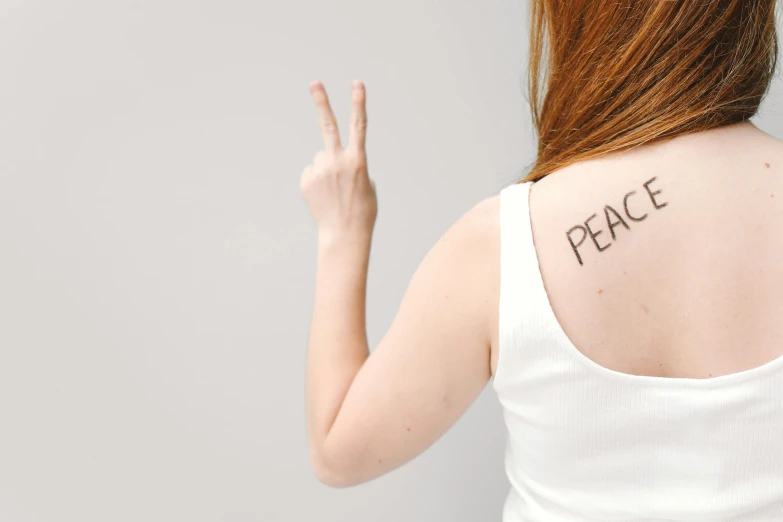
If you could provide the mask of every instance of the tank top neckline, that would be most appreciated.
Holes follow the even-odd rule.
[[[783,354],[761,365],[749,369],[718,376],[705,378],[683,377],[666,377],[631,374],[608,368],[592,360],[578,349],[565,332],[557,319],[545,287],[533,236],[532,221],[530,209],[530,188],[534,181],[515,184],[524,187],[523,198],[526,206],[523,213],[525,220],[523,224],[526,228],[530,252],[535,261],[535,273],[530,275],[532,281],[538,288],[539,293],[544,297],[546,312],[549,317],[553,332],[559,339],[572,359],[581,364],[594,373],[633,384],[642,385],[649,385],[653,387],[710,388],[725,384],[739,384],[771,372],[783,365]]]

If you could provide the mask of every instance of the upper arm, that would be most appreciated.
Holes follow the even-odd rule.
[[[323,447],[324,458],[330,473],[329,485],[343,487],[365,482],[390,471],[416,457],[443,435],[473,403],[490,379],[490,341],[492,334],[493,307],[497,306],[499,236],[498,231],[499,197],[495,196],[483,200],[461,217],[438,241],[426,255],[413,276],[390,328],[362,366],[351,384]]]

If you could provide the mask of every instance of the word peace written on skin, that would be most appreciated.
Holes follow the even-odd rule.
[[[597,237],[604,231],[600,229],[595,231],[591,228],[590,221],[598,216],[594,213],[582,224],[576,225],[565,233],[580,265],[584,265],[579,249],[589,235],[599,253],[611,247],[611,242],[604,245],[599,244]],[[603,210],[612,240],[616,240],[615,228],[621,226],[630,231],[629,221],[638,222],[645,220],[649,214],[635,215],[630,212],[628,206],[629,199],[637,193],[633,190],[624,195],[623,202],[623,207],[627,221],[611,205],[605,205]],[[654,177],[646,181],[643,185],[655,209],[658,210],[668,205],[668,202],[662,202],[656,201],[656,195],[660,194],[662,190],[652,191],[649,186],[658,178]],[[574,242],[574,236],[578,235],[577,231],[582,231],[581,237],[578,242]]]

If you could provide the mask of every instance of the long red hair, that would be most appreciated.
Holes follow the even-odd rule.
[[[533,122],[539,140],[536,160],[531,170],[520,182],[536,180],[572,163],[657,140],[747,120],[756,113],[774,73],[778,54],[774,0],[531,0],[530,63],[528,73],[528,88]]]

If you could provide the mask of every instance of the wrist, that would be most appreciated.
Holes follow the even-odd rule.
[[[346,248],[352,247],[369,248],[372,238],[372,230],[355,230],[351,231],[347,230],[333,231],[318,230],[318,240],[319,248],[347,247]]]

